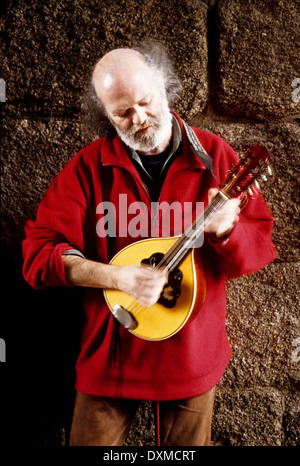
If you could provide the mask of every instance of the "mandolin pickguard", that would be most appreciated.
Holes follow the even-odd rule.
[[[194,249],[192,249],[185,259],[181,262],[180,266],[170,273],[169,281],[165,286],[158,302],[153,306],[146,308],[141,305],[130,296],[118,290],[108,289],[104,290],[104,295],[111,312],[115,305],[120,305],[132,314],[137,323],[137,327],[133,330],[128,331],[139,337],[148,340],[162,340],[170,337],[179,331],[186,323],[193,313],[199,310],[205,298],[205,279],[202,264],[197,263],[197,273],[198,281],[197,283],[194,256]],[[110,264],[115,265],[125,265],[147,263],[154,265],[159,261],[162,255],[166,253],[178,238],[151,238],[139,241],[128,246],[123,249],[111,260]],[[194,308],[197,302],[197,309]]]
[[[168,282],[164,287],[161,295],[158,302],[166,307],[172,308],[176,306],[177,300],[181,293],[181,283],[183,275],[178,266],[171,272],[169,272]],[[163,258],[164,254],[156,252],[146,259],[143,259],[140,263],[150,265],[153,267],[157,266]]]

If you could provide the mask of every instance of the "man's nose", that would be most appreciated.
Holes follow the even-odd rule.
[[[134,110],[132,120],[133,124],[137,125],[141,125],[146,121],[147,117],[147,115],[144,109],[140,107],[136,107]]]

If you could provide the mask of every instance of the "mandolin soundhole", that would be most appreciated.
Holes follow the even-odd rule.
[[[181,283],[183,276],[181,270],[176,266],[169,274],[169,278],[168,282],[164,287],[158,302],[168,308],[172,308],[176,306],[177,300],[181,293]],[[142,264],[147,264],[153,267],[158,266],[161,262],[165,254],[159,253],[155,253],[148,258],[142,260]]]

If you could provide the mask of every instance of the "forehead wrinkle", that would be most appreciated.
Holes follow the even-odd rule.
[[[124,104],[124,106],[117,107],[113,109],[113,113],[118,113],[132,108],[137,104],[139,104],[151,97],[151,94],[149,93],[148,93],[142,97],[143,98],[138,99],[134,102],[131,104]]]
[[[153,95],[155,84],[149,74],[145,74],[143,70],[139,71],[134,69],[129,71],[126,75],[123,73],[117,73],[111,81],[111,79],[109,74],[103,77],[102,81],[98,82],[96,86],[96,91],[99,99],[101,100],[105,107],[114,113],[127,109],[131,109],[144,100]],[[105,82],[110,85],[108,87],[104,87]]]

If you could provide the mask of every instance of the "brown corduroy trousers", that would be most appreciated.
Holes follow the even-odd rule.
[[[127,400],[108,398],[89,395],[77,392],[70,438],[70,446],[121,446],[125,441],[129,432],[130,426],[134,418],[139,402],[134,400]],[[159,402],[159,414],[156,418],[159,435],[159,444],[163,446],[209,446],[211,442],[211,426],[215,389],[215,387],[206,393],[195,397],[181,400]]]

